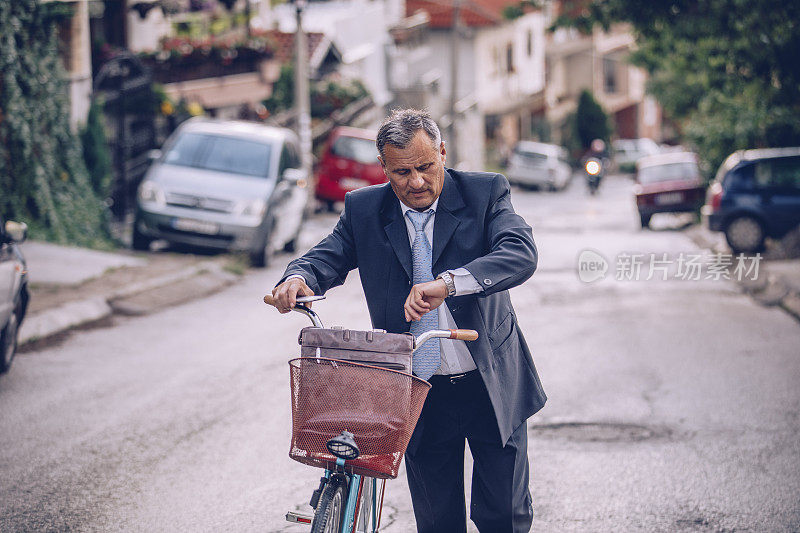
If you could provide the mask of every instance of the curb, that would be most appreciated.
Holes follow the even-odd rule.
[[[770,272],[769,263],[765,263],[763,275],[756,281],[743,280],[736,283],[742,292],[748,295],[759,304],[770,307],[775,306],[779,307],[794,318],[800,321],[800,289],[789,280],[784,278],[780,273]],[[686,236],[699,247],[709,250],[713,253],[722,252],[719,240],[715,240],[712,235],[707,235],[702,227],[694,226],[686,231]],[[778,268],[774,266],[773,271]]]
[[[20,330],[18,344],[22,346],[35,341],[40,341],[75,328],[105,319],[117,313],[124,314],[122,306],[117,306],[117,302],[151,291],[182,282],[202,275],[213,276],[218,282],[203,292],[176,300],[175,304],[182,303],[191,299],[209,294],[236,281],[240,277],[224,271],[218,263],[211,261],[206,261],[178,271],[126,286],[113,291],[105,295],[68,302],[58,307],[38,313],[25,319]]]

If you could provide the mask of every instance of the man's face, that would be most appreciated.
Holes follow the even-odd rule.
[[[379,158],[385,173],[397,197],[406,205],[420,211],[427,209],[438,197],[442,190],[444,182],[444,166],[446,152],[442,141],[439,147],[434,147],[433,142],[423,130],[419,130],[416,134],[407,148],[401,149],[388,144],[384,146],[384,156]]]

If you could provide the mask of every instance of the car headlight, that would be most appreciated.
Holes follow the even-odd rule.
[[[159,205],[165,205],[166,203],[165,195],[162,189],[154,183],[150,181],[143,181],[139,188],[138,197],[140,202],[145,203],[155,203]]]
[[[237,212],[243,216],[251,216],[261,218],[264,216],[266,209],[266,201],[258,199],[260,200],[253,200],[240,202],[237,206]]]

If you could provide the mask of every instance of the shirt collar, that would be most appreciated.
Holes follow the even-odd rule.
[[[406,211],[407,212],[414,209],[408,206],[398,199],[402,212],[403,217],[405,218]],[[430,205],[426,212],[429,210],[433,210],[435,215],[438,205],[439,197],[437,197],[435,201]]]

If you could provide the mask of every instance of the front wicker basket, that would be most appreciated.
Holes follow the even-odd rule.
[[[346,468],[354,473],[379,478],[396,478],[402,458],[421,412],[430,384],[412,375],[379,367],[339,360],[310,357],[289,360],[292,392],[292,436],[290,457],[302,463],[333,470],[336,460],[326,449],[326,442],[346,430],[353,433],[360,452],[360,457],[346,462]]]

